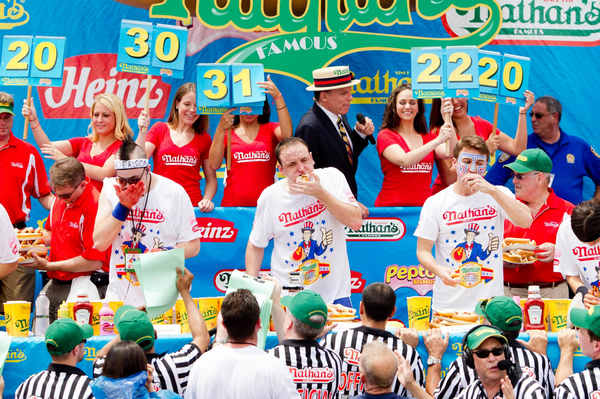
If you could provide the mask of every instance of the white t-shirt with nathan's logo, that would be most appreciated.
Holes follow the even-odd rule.
[[[322,203],[312,196],[288,193],[287,179],[283,179],[266,188],[259,197],[252,231],[248,240],[257,247],[264,248],[274,239],[274,247],[271,260],[271,270],[274,277],[284,286],[301,285],[319,293],[328,304],[337,299],[350,296],[350,272],[346,246],[344,225],[335,218]],[[339,200],[358,206],[343,174],[335,168],[322,168],[314,171],[323,187]]]
[[[123,253],[125,248],[137,248],[143,253],[147,252],[173,249],[176,244],[199,238],[202,234],[198,226],[191,201],[182,186],[165,177],[152,174],[152,187],[144,213],[146,196],[142,196],[130,212],[119,233],[112,244],[110,263],[109,284],[106,295],[109,300],[119,300],[129,305],[140,306],[145,304],[143,294],[135,275],[131,270],[131,265],[126,265],[126,258],[131,259]],[[103,185],[102,195],[109,200],[113,207],[117,205],[118,199],[113,186],[117,184],[115,178],[106,178]],[[136,227],[141,220],[141,231],[137,233],[135,238],[132,232],[132,216]],[[137,245],[133,245],[137,238]]]
[[[437,264],[448,269],[453,277],[460,279],[460,285],[453,287],[444,284],[440,278],[436,277],[433,289],[432,308],[438,311],[474,311],[478,300],[498,295],[503,295],[503,279],[502,244],[506,214],[502,208],[490,195],[478,192],[466,197],[455,193],[453,184],[426,200],[422,208],[418,225],[414,234],[417,237],[433,241],[435,246],[435,259]],[[514,195],[505,187],[496,186],[513,199]]]

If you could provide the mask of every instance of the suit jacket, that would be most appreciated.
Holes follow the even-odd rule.
[[[346,115],[342,116],[342,120],[351,139],[353,150],[353,164],[350,164],[344,143],[335,125],[317,104],[315,103],[312,108],[303,116],[295,131],[295,136],[302,138],[307,144],[310,151],[315,162],[315,168],[334,167],[341,171],[345,176],[348,183],[354,195],[357,196],[357,186],[355,178],[359,155],[368,144],[368,140],[361,138],[359,134],[351,127],[347,120]]]

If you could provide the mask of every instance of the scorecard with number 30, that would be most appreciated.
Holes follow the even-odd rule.
[[[262,64],[201,64],[197,64],[196,93],[198,112],[202,114],[220,114],[231,108],[236,108],[235,114],[261,114],[265,97],[264,90],[256,83],[264,81],[264,68]]]

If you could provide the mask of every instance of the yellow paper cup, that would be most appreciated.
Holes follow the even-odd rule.
[[[188,316],[187,311],[185,307],[184,302],[182,299],[177,300],[175,305],[176,319],[177,324],[179,324],[181,329],[181,333],[189,333],[190,331],[188,320]]]
[[[198,307],[200,312],[206,323],[207,329],[216,328],[217,324],[217,316],[220,310],[223,299],[223,297],[208,297],[204,298],[198,298]]]
[[[414,296],[406,298],[408,315],[409,327],[418,330],[428,330],[431,312],[431,297],[425,296]]]
[[[99,326],[100,328],[99,317],[99,312],[102,306],[102,302],[100,301],[91,301],[93,314],[92,315],[92,325],[94,333],[94,335],[100,335]]]
[[[4,303],[5,319],[6,330],[8,334],[12,336],[25,337],[29,336],[29,324],[31,308],[31,303],[27,301],[9,301]]]
[[[568,310],[570,303],[570,299],[545,299],[544,301],[548,316],[548,323],[551,332],[556,332],[566,327],[567,323],[567,318]]]

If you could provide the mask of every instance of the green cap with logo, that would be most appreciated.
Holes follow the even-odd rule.
[[[115,314],[114,319],[114,323],[118,330],[121,341],[132,341],[136,343],[145,351],[150,350],[154,344],[155,335],[154,328],[146,313],[132,306],[126,305],[120,307]]]
[[[504,344],[508,344],[507,340],[498,329],[490,326],[484,326],[476,329],[469,334],[467,338],[466,344],[469,349],[473,350],[478,348],[486,339],[491,338],[496,338]]]
[[[14,116],[14,103],[10,102],[0,102],[0,114],[4,113],[8,113]]]
[[[327,320],[328,312],[327,306],[319,294],[310,290],[303,290],[295,295],[281,298],[281,304],[287,307],[288,309],[295,318],[313,328],[319,329],[325,326]],[[316,315],[323,315],[322,322],[316,322],[310,318]]]
[[[537,171],[547,173],[551,173],[553,165],[552,161],[548,155],[541,149],[537,148],[527,149],[518,155],[515,161],[504,166],[505,167],[510,169],[514,172],[522,174],[534,171]]]
[[[91,325],[87,324],[80,324],[69,318],[62,318],[54,321],[48,328],[45,335],[45,341],[49,354],[59,356],[71,351],[78,345],[93,335],[93,329]]]
[[[512,298],[505,296],[497,296],[490,299],[483,300],[478,303],[475,309],[475,313],[484,317],[494,326],[503,331],[520,331],[523,319],[521,307]]]
[[[600,305],[590,307],[589,309],[574,308],[570,310],[570,318],[573,325],[589,330],[597,336],[600,336]]]

